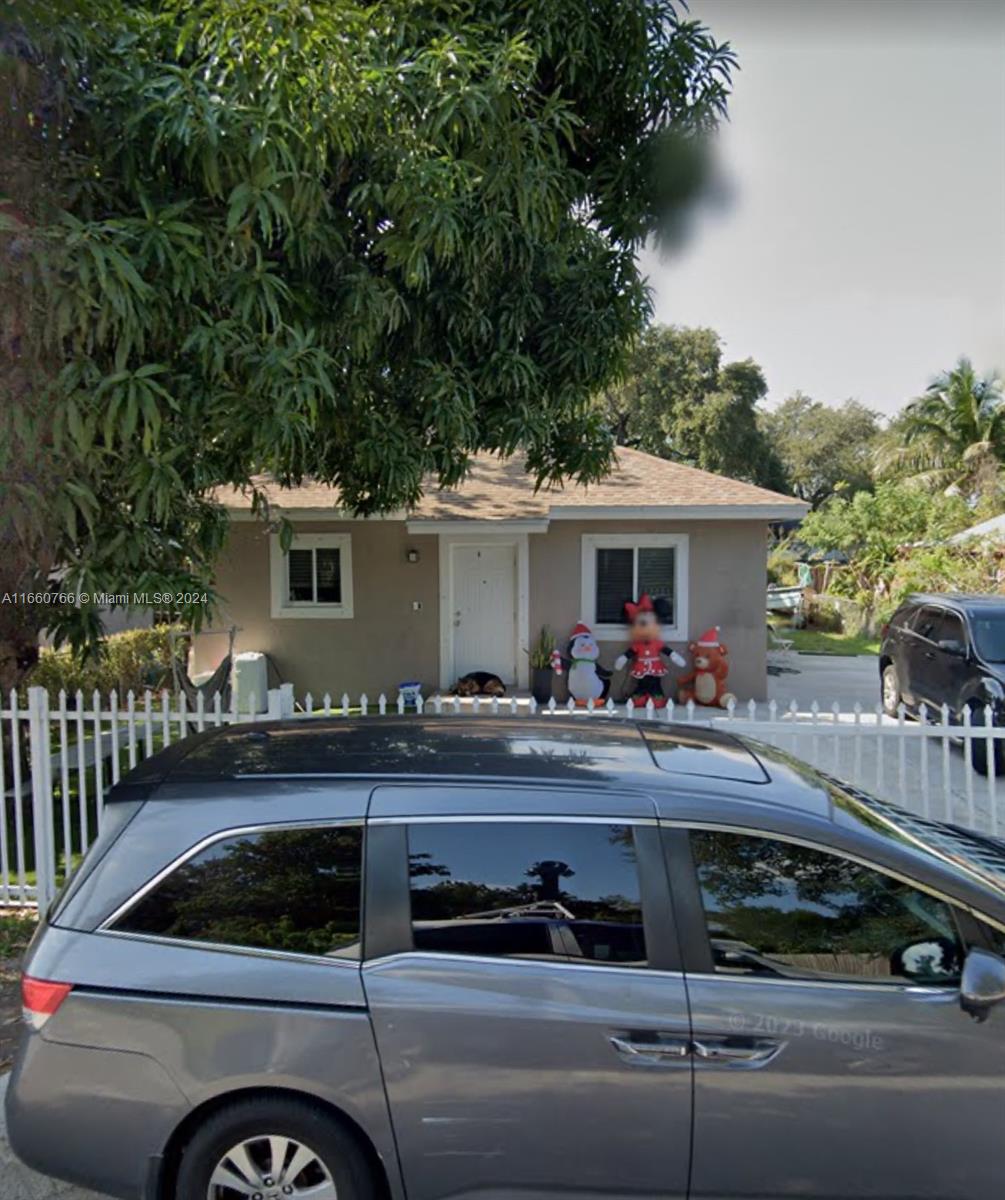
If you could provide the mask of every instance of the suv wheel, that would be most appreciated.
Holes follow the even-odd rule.
[[[893,663],[889,663],[883,670],[882,674],[881,691],[883,711],[890,716],[895,718],[898,714],[898,708],[901,702],[901,695],[897,670]]]
[[[238,1101],[216,1112],[198,1129],[183,1150],[174,1200],[294,1200],[309,1196],[314,1200],[373,1200],[376,1194],[370,1170],[355,1140],[319,1109],[305,1100],[264,1097]]]
[[[974,769],[980,774],[986,776],[990,773],[988,743],[984,738],[976,737],[970,740],[971,750],[971,761]],[[1005,741],[996,738],[992,740],[992,749],[995,777],[1001,777],[1005,771]],[[975,727],[983,727],[985,723],[985,714],[983,708],[976,705],[971,705],[971,725]]]

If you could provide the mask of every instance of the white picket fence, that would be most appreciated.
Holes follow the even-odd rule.
[[[830,774],[924,816],[953,821],[995,836],[1005,827],[1005,812],[1001,811],[994,748],[1005,739],[1005,728],[992,726],[990,709],[975,721],[967,712],[962,725],[950,723],[948,711],[926,713],[924,721],[886,717],[880,709],[843,711],[836,705],[812,705],[809,710],[752,702],[723,711],[689,705],[639,708],[625,704],[539,706],[530,698],[464,698],[437,695],[409,706],[403,697],[322,697],[319,704],[309,693],[298,704],[290,684],[268,692],[266,712],[259,713],[253,696],[247,713],[223,708],[220,702],[188,704],[184,695],[129,693],[122,704],[116,694],[67,697],[63,692],[52,705],[44,688],[29,688],[26,704],[13,691],[0,716],[0,906],[47,905],[101,828],[107,791],[138,761],[190,734],[230,723],[279,718],[307,721],[321,717],[378,717],[404,713],[528,716],[572,712],[585,718],[623,717],[715,727],[771,743]],[[978,745],[986,755],[990,770],[982,776],[972,766]]]

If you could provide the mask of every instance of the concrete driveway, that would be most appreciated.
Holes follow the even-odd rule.
[[[787,708],[792,700],[796,701],[800,711],[809,711],[814,700],[819,704],[821,711],[829,711],[836,700],[842,711],[852,711],[856,703],[861,704],[864,711],[873,711],[880,698],[878,659],[874,656],[844,656],[795,654],[791,656],[785,666],[792,668],[779,675],[769,675],[768,690],[769,700],[775,700],[779,708]]]

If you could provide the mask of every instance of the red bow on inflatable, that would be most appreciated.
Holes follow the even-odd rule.
[[[630,621],[634,621],[636,616],[640,612],[652,612],[654,608],[652,601],[648,593],[644,593],[640,598],[638,603],[626,602],[624,606]]]

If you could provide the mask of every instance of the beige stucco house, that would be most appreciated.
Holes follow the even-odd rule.
[[[216,576],[225,619],[238,627],[236,649],[266,651],[283,679],[294,683],[297,695],[395,695],[399,681],[421,680],[427,695],[446,688],[471,669],[493,671],[516,690],[529,686],[527,647],[546,623],[563,640],[579,619],[592,626],[603,647],[602,662],[610,668],[625,642],[621,605],[644,591],[667,597],[673,615],[663,634],[679,650],[709,625],[719,625],[731,658],[731,688],[739,698],[763,698],[766,685],[765,589],[768,522],[802,516],[807,506],[787,496],[627,449],[618,450],[618,467],[602,484],[536,491],[520,460],[483,455],[457,490],[430,490],[413,512],[356,520],[339,511],[339,496],[329,487],[266,488],[295,531],[289,554],[251,513],[248,498],[234,491],[221,496],[232,517],[229,541]],[[211,667],[218,639],[199,639],[195,670]],[[620,699],[622,678],[614,676],[612,695]]]

